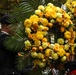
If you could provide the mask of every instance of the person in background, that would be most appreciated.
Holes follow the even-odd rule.
[[[0,75],[21,75],[19,71],[17,71],[17,69],[15,67],[16,63],[15,65],[15,61],[17,53],[14,52],[6,49],[5,45],[4,47],[4,42],[7,38],[11,37],[11,34],[12,32],[10,28],[10,25],[14,25],[10,23],[12,22],[8,21],[11,19],[9,18],[13,18],[9,15],[7,14],[3,16],[0,18],[1,27],[0,36]]]

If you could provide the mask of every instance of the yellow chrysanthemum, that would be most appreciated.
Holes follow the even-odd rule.
[[[37,39],[41,39],[45,36],[43,36],[43,32],[39,31],[37,31],[36,36]]]
[[[45,18],[39,18],[39,22],[45,26],[49,25],[48,24],[48,20]]]
[[[46,6],[45,11],[45,12],[48,16],[49,17],[56,18],[57,14],[56,16],[56,8],[54,7]]]
[[[41,41],[37,39],[34,41],[34,45],[39,46],[41,45]]]
[[[51,54],[51,49],[46,49],[45,52],[45,56],[50,56]]]
[[[43,59],[44,59],[44,55],[43,54],[39,52],[38,54],[37,52],[37,57]]]
[[[55,43],[54,48],[54,49],[56,52],[60,50],[59,49],[60,45],[57,43]]]
[[[43,12],[40,10],[35,10],[35,14],[39,16],[40,17],[44,16],[43,15]]]
[[[25,28],[25,32],[28,34],[32,33],[31,32],[31,29],[29,28]]]
[[[57,17],[56,20],[58,22],[62,22],[62,18]]]
[[[44,62],[38,62],[39,67],[43,68],[44,66],[45,68],[46,63]]]
[[[36,35],[37,34],[32,34],[31,40],[32,39],[33,40],[37,40]]]
[[[57,53],[60,57],[64,56],[65,52],[66,51],[62,48],[61,47]]]
[[[70,19],[71,17],[66,13],[64,13],[65,18]]]
[[[61,59],[62,62],[66,61],[67,57],[66,59],[66,56],[63,56]]]
[[[58,54],[57,53],[53,53],[52,55],[52,59],[55,60],[59,59],[58,58]]]
[[[31,15],[30,20],[32,22],[38,22],[39,21],[39,17],[36,15]]]
[[[47,48],[48,46],[48,42],[42,42],[42,45],[43,49]]]
[[[44,26],[43,25],[39,25],[38,30],[42,31],[44,28]]]
[[[71,33],[68,31],[67,30],[64,34],[64,36],[66,39],[70,39],[71,37]]]
[[[45,7],[43,5],[39,5],[38,8],[39,10],[44,11]]]
[[[65,44],[64,46],[64,50],[68,51],[70,47],[68,44]]]
[[[60,44],[64,44],[64,39],[62,38],[58,38],[57,42]]]
[[[35,52],[31,52],[31,56],[34,58],[38,57],[37,56],[37,52],[33,51]]]
[[[31,46],[31,42],[28,40],[27,39],[24,43],[26,47],[29,46]]]
[[[26,19],[24,22],[24,26],[27,27],[31,27],[32,23],[30,19]]]

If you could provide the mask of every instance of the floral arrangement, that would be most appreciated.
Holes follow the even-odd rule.
[[[48,64],[49,66],[54,62],[60,61],[58,62],[62,63],[67,61],[67,57],[68,59],[73,53],[74,55],[74,51],[75,43],[74,44],[75,36],[74,25],[72,21],[71,22],[71,17],[62,9],[53,5],[52,3],[48,3],[46,6],[40,5],[37,10],[36,9],[34,14],[29,17],[31,18],[29,18],[24,21],[25,33],[27,36],[26,35],[27,39],[27,40],[24,41],[25,46],[25,50],[23,51],[26,51],[28,56],[29,54],[32,59],[32,63],[33,61],[34,66],[40,66],[38,67],[43,68],[47,66]]]

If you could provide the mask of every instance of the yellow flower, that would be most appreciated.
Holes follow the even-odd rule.
[[[56,20],[58,22],[62,22],[62,18],[57,17]]]
[[[35,14],[41,17],[43,16],[43,12],[40,10],[35,10]]]
[[[43,37],[43,32],[39,31],[37,31],[36,36],[37,39],[43,39],[44,35]]]
[[[30,19],[26,19],[24,22],[24,26],[27,27],[31,27],[32,23]]]
[[[31,42],[28,40],[27,39],[24,43],[26,47],[29,46],[31,46]]]
[[[56,7],[56,11],[60,13],[62,13],[62,9],[58,7]]]
[[[59,48],[59,51],[57,53],[60,57],[64,56],[65,52],[66,51],[62,48]]]
[[[31,40],[32,39],[33,40],[37,40],[36,35],[37,34],[32,34]]]
[[[66,52],[65,55],[68,59],[70,55],[70,53],[68,52]]]
[[[62,18],[62,13],[56,13],[58,18]]]
[[[54,49],[55,44],[50,44],[50,48],[53,49]]]
[[[43,35],[45,36],[49,33],[47,31],[43,31]]]
[[[39,25],[38,30],[42,31],[44,28],[44,26],[43,25]]]
[[[53,53],[52,55],[52,59],[55,60],[59,59],[58,58],[58,54],[57,53]]]
[[[31,32],[31,29],[29,28],[25,28],[25,32],[28,34],[32,33]]]
[[[37,56],[37,52],[31,52],[31,57],[36,58]]]
[[[64,50],[68,51],[70,47],[68,44],[65,44],[64,46]]]
[[[39,58],[44,59],[44,55],[42,53],[38,53],[37,56]]]
[[[57,42],[60,44],[64,44],[64,39],[62,38],[58,38]]]
[[[38,62],[39,67],[43,68],[44,66],[45,68],[46,63],[44,62]]]
[[[48,3],[47,6],[53,7],[55,6],[51,3]]]
[[[42,42],[42,45],[43,49],[47,48],[48,46],[48,42]]]
[[[45,52],[45,56],[48,56],[48,58],[51,54],[51,49],[46,49]]]
[[[49,25],[48,24],[48,20],[45,18],[39,18],[39,20],[41,23],[42,24],[45,26]]]
[[[55,20],[53,19],[50,20],[51,23],[55,23]]]
[[[67,30],[64,34],[64,36],[66,39],[70,39],[71,37],[71,33],[68,31]]]
[[[41,10],[35,10],[35,14],[39,15],[41,12]]]
[[[65,22],[62,22],[62,25],[65,27],[69,27],[70,24],[69,21],[65,20]]]
[[[36,15],[31,15],[30,19],[32,23],[33,22],[38,22],[39,21],[39,17]]]
[[[48,39],[46,38],[44,38],[43,37],[42,42],[47,42]]]
[[[61,59],[62,62],[66,61],[66,56],[63,56]]]
[[[65,29],[62,25],[60,28],[60,32],[64,32],[65,30]]]
[[[44,11],[45,7],[43,5],[39,5],[38,8],[39,10]]]
[[[64,17],[68,19],[72,18],[66,13],[64,13]]]
[[[53,6],[54,7],[46,6],[45,11],[45,13],[49,16],[47,17],[56,18],[57,14],[56,16],[56,8]]]
[[[57,16],[56,12],[54,11],[55,12],[51,12],[50,18],[56,18]]]
[[[59,47],[61,46],[57,43],[56,42],[54,46],[54,50],[55,52],[59,51]]]
[[[41,45],[41,41],[36,39],[34,42],[35,45],[37,46]]]

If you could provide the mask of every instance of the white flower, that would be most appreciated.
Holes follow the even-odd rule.
[[[44,9],[45,9],[43,5],[41,5],[37,7],[39,8],[37,9],[44,11]]]
[[[57,7],[56,7],[57,12],[60,12],[61,10],[61,8]]]
[[[51,43],[50,48],[54,49],[54,46],[56,45],[52,44]]]
[[[48,3],[47,5],[53,7],[51,6],[55,6],[51,3]]]
[[[39,15],[41,12],[41,10],[35,10],[35,14]]]

